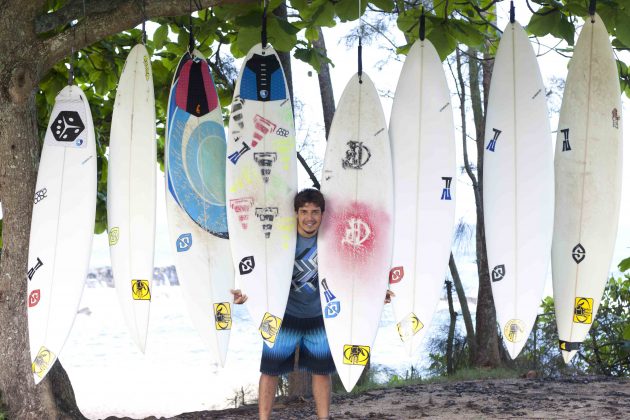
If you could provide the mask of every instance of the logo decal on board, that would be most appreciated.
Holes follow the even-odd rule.
[[[241,156],[245,153],[250,150],[250,146],[248,145],[244,142],[242,142],[242,146],[241,150],[235,152],[229,155],[228,158],[232,163],[236,165]]]
[[[581,263],[585,258],[585,254],[586,254],[585,248],[579,243],[573,248],[572,253],[572,257],[577,264]]]
[[[349,218],[344,237],[342,240],[342,244],[346,244],[350,245],[354,247],[359,247],[367,240],[368,240],[371,234],[371,230],[369,225],[359,218]]]
[[[276,130],[276,134],[282,137],[288,137],[290,131],[284,128],[279,128]]]
[[[43,263],[38,256],[37,259],[37,261],[34,267],[30,268],[28,271],[28,279],[31,281],[35,273],[43,264]]]
[[[321,283],[324,291],[324,295],[327,303],[324,312],[324,316],[327,318],[333,318],[337,316],[340,312],[340,302],[336,299],[335,295],[331,292],[327,284],[326,279],[322,279]]]
[[[343,363],[350,365],[360,365],[364,366],[368,363],[370,355],[370,346],[352,345],[344,345],[343,352]]]
[[[223,302],[214,304],[215,328],[218,330],[230,330],[232,325],[231,310],[230,303],[226,302]]]
[[[141,280],[135,279],[131,280],[132,292],[132,296],[134,300],[151,300],[151,297],[149,285],[149,280]]]
[[[242,109],[244,101],[240,96],[236,96],[231,106],[231,115],[232,119],[236,122],[240,129],[244,128]]]
[[[494,267],[491,274],[492,281],[495,282],[502,280],[504,277],[506,272],[505,267],[503,264]]]
[[[451,195],[450,186],[451,188],[452,177],[442,177],[441,179],[445,181],[445,185],[442,192],[441,199],[442,200],[452,200]]]
[[[43,200],[43,199],[47,198],[47,190],[46,188],[42,188],[35,193],[34,198],[34,204],[36,204]]]
[[[192,244],[192,237],[191,233],[185,233],[180,235],[176,241],[176,248],[177,252],[185,252],[189,250],[191,248]]]
[[[575,301],[573,321],[575,323],[588,324],[592,324],[593,306],[593,298],[577,297],[576,296]]]
[[[619,127],[619,123],[618,125],[620,118],[619,113],[617,109],[618,108],[613,108],[612,113],[612,127],[618,129]]]
[[[565,351],[570,351],[579,350],[581,343],[579,342],[568,342],[563,340],[559,340],[559,346],[560,350]]]
[[[504,331],[504,335],[509,342],[515,343],[519,342],[524,338],[524,334],[525,330],[524,325],[522,321],[517,319],[512,319],[505,324]]]
[[[28,300],[28,306],[30,307],[34,307],[39,303],[41,295],[40,290],[41,289],[34,289],[30,294]]]
[[[406,341],[414,335],[424,327],[424,325],[414,313],[410,313],[402,320],[397,325],[397,329],[401,339],[404,343]]]
[[[271,343],[274,343],[276,338],[282,322],[281,318],[276,317],[268,312],[266,312],[263,317],[262,321],[260,325],[259,330],[263,339]]]
[[[265,208],[256,207],[255,214],[262,223],[262,229],[264,233],[266,239],[270,238],[271,231],[273,226],[273,222],[275,218],[278,214],[278,207],[263,207]]]
[[[109,232],[108,237],[110,246],[113,246],[117,244],[119,240],[119,228],[117,227],[112,227]]]
[[[342,159],[342,167],[345,169],[349,168],[352,169],[362,169],[367,163],[371,159],[371,154],[370,150],[359,141],[347,141],[348,150],[346,150],[346,155],[344,159]]]
[[[32,363],[32,372],[40,378],[42,378],[51,366],[55,359],[55,355],[50,351],[46,347],[42,346],[39,351]]]
[[[277,160],[277,152],[260,152],[258,153],[254,153],[254,161],[259,165],[262,178],[263,178],[264,183],[268,183],[273,163]]]
[[[55,139],[60,142],[74,142],[84,129],[85,127],[77,111],[63,111],[59,113],[51,127],[52,134]]]
[[[148,81],[150,77],[150,72],[149,59],[147,55],[143,56],[143,59],[145,71],[145,77],[146,81]]]
[[[394,267],[390,270],[389,277],[389,282],[390,284],[394,284],[400,282],[404,277],[404,267],[402,266],[396,266],[398,267]]]
[[[247,256],[242,259],[239,263],[239,271],[241,275],[245,275],[250,273],[254,270],[255,266],[255,261],[254,256]]]
[[[230,206],[234,211],[237,216],[242,228],[246,231],[248,228],[249,212],[253,204],[253,198],[239,198],[230,200]]]
[[[493,138],[489,141],[488,145],[485,149],[494,152],[495,150],[497,141],[502,131],[495,128],[493,128],[493,132],[494,132]]]
[[[567,151],[571,151],[571,148],[569,138],[569,134],[570,130],[571,129],[567,128],[561,130],[562,134],[563,134],[562,151],[563,152]]]
[[[254,125],[255,129],[251,143],[251,147],[255,147],[259,142],[263,140],[266,135],[271,132],[272,134],[276,128],[276,124],[270,121],[259,115],[255,115],[254,120]]]

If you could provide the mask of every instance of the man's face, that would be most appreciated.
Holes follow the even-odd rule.
[[[297,215],[297,232],[303,237],[309,238],[317,234],[321,222],[322,214],[320,207],[312,203],[308,202],[303,206],[298,208]]]

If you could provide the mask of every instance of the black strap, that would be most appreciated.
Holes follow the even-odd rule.
[[[510,4],[510,23],[514,23],[515,21],[515,9],[513,1],[511,1]]]
[[[420,18],[419,37],[420,40],[423,41],[425,40],[426,18],[424,8],[423,6],[422,11]]]
[[[594,16],[596,12],[596,0],[590,0],[589,7],[589,14],[592,16]]]
[[[362,42],[361,37],[359,37],[358,56],[358,69],[359,83],[362,83]]]
[[[261,37],[261,41],[263,49],[264,48],[266,48],[267,44],[267,18],[268,2],[265,1],[265,3],[262,16]]]
[[[570,351],[579,350],[581,346],[582,342],[571,342],[560,340],[559,341],[559,346],[560,350],[565,351]]]

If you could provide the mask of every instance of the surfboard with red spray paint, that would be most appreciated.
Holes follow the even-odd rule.
[[[344,387],[349,391],[353,388],[369,360],[381,315],[391,260],[393,236],[393,177],[390,144],[386,122],[377,92],[370,78],[364,72],[361,77],[356,73],[348,83],[340,100],[329,134],[321,185],[326,201],[326,205],[318,240],[320,292],[323,315],[332,356]]]

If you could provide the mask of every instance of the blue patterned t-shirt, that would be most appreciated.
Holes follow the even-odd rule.
[[[295,317],[306,318],[321,316],[322,312],[321,308],[318,277],[317,246],[317,235],[310,238],[305,238],[298,234],[297,237],[296,250],[291,287],[286,309],[286,313]]]

